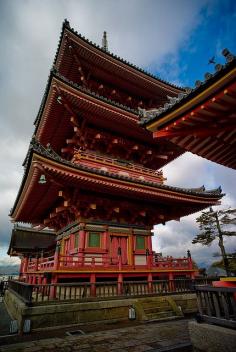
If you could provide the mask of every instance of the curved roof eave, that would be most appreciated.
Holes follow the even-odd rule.
[[[172,192],[181,193],[187,195],[215,198],[217,200],[221,199],[224,195],[221,190],[221,187],[215,190],[206,190],[202,187],[191,189],[177,187],[165,185],[155,182],[141,180],[135,179],[131,177],[120,175],[114,174],[107,171],[100,170],[81,165],[77,165],[60,157],[59,155],[50,148],[46,148],[44,147],[34,139],[31,142],[25,161],[25,171],[19,191],[13,207],[10,212],[10,216],[12,216],[16,207],[25,184],[30,167],[32,158],[34,153],[47,158],[50,160],[58,162],[63,165],[67,166],[83,171],[91,172],[92,174],[106,176],[110,178],[119,180],[157,188]]]
[[[69,22],[66,18],[63,23],[59,41],[56,53],[53,64],[56,65],[63,37],[65,30],[67,30],[85,43],[90,45],[93,48],[97,50],[104,55],[106,55],[114,60],[116,60],[120,63],[127,66],[136,71],[160,83],[170,87],[176,90],[182,91],[186,90],[185,89],[167,81],[158,77],[143,69],[135,65],[116,55],[108,51],[106,51],[98,45],[89,40],[83,36],[71,27]]]

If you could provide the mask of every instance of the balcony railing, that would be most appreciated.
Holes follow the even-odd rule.
[[[200,320],[218,325],[232,328],[236,329],[236,287],[222,287],[200,286],[196,286],[196,290],[198,306]]]
[[[142,177],[142,175],[152,176],[146,179],[155,182],[163,183],[164,180],[162,171],[153,170],[142,166],[142,165],[127,161],[124,161],[104,156],[89,152],[79,151],[75,153],[73,160],[75,163],[79,163],[99,168],[111,172],[118,172],[123,170],[124,173],[128,173],[132,177]]]
[[[97,298],[115,298],[120,296],[124,297],[135,297],[149,295],[160,295],[174,293],[183,293],[194,292],[194,288],[196,284],[202,284],[211,283],[212,279],[197,279],[193,280],[189,279],[177,279],[173,280],[158,280],[150,282],[146,281],[102,282],[90,283],[86,282],[82,283],[69,283],[47,284],[27,284],[23,282],[10,280],[8,284],[8,289],[15,292],[18,296],[20,298],[27,304],[39,303],[53,301],[64,301],[77,300],[81,301],[88,300],[93,300]]]
[[[53,256],[46,258],[32,258],[28,263],[28,265],[24,272],[41,271],[59,269],[69,269],[73,270],[90,268],[91,270],[100,268],[123,269],[141,268],[166,269],[187,270],[192,269],[192,263],[191,258],[182,258],[162,257],[157,260],[155,256],[146,256],[146,264],[138,264],[134,263],[134,265],[122,264],[122,259],[119,257],[111,257],[107,255],[85,255],[87,256],[76,254],[78,255],[59,255],[57,262]]]

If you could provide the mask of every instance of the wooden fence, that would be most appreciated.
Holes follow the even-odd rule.
[[[230,287],[222,287],[200,286],[196,286],[196,290],[198,306],[200,320],[203,321],[219,325],[236,329],[236,288]]]
[[[136,297],[134,296],[156,295],[176,293],[184,293],[193,292],[196,284],[207,284],[211,283],[212,279],[197,279],[193,280],[189,279],[175,279],[173,280],[158,280],[150,282],[146,281],[124,281],[122,284],[116,281],[112,282],[80,283],[68,283],[46,284],[37,284],[35,285],[13,280],[9,280],[8,285],[8,289],[12,291],[27,304],[46,302],[52,301],[85,300],[89,300],[99,298]]]

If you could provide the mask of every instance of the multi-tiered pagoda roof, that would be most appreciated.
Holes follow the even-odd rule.
[[[31,224],[37,231],[14,230],[9,253],[22,253],[22,274],[28,282],[38,282],[44,280],[43,274],[46,269],[52,271],[54,282],[66,278],[68,268],[76,278],[85,270],[92,281],[97,276],[111,272],[122,280],[121,269],[122,265],[127,276],[140,275],[141,271],[151,279],[151,269],[156,274],[160,268],[152,249],[151,230],[154,224],[165,223],[170,220],[178,220],[182,217],[218,203],[222,196],[221,189],[207,190],[203,187],[192,189],[173,187],[166,184],[161,168],[182,154],[185,150],[169,141],[153,139],[152,134],[139,125],[139,109],[153,109],[168,101],[168,97],[176,98],[184,90],[149,74],[89,42],[74,31],[66,21],[63,26],[57,53],[35,124],[35,131],[24,163],[25,173],[11,215],[13,221]],[[29,262],[27,240],[30,234],[38,239],[41,233],[49,241],[48,248],[45,248],[39,262],[39,247],[33,240],[32,253],[35,257],[35,262]],[[171,274],[175,265],[179,266],[176,272],[194,275],[191,258],[182,258],[183,268],[176,262],[171,261],[162,271]],[[22,248],[16,240],[17,235],[23,240]],[[94,272],[90,275],[88,266],[92,263]],[[53,230],[54,235],[53,239],[47,229]],[[53,249],[54,253],[53,260],[50,256]],[[99,268],[96,273],[96,264]]]

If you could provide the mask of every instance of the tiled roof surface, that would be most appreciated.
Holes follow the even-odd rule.
[[[219,79],[236,66],[236,57],[227,50],[229,49],[224,49],[222,52],[226,59],[226,63],[223,65],[219,64],[215,65],[215,71],[213,74],[209,73],[205,73],[205,80],[201,81],[199,80],[195,82],[195,88],[187,88],[185,92],[179,93],[178,97],[169,97],[169,102],[164,104],[164,106],[157,109],[145,110],[140,110],[139,114],[141,118],[139,122],[140,125],[147,125],[153,121],[163,117],[166,114],[171,112],[206,89],[209,86]]]
[[[158,81],[168,85],[174,88],[182,90],[183,88],[173,84],[156,76],[137,66],[114,54],[108,51],[103,49],[103,48],[89,40],[80,34],[73,28],[71,28],[69,21],[65,19],[62,26],[62,29],[56,53],[54,61],[54,65],[56,63],[63,35],[65,28],[82,40],[93,47],[99,50],[105,54],[113,58],[114,59],[118,60],[124,64],[125,64],[142,73]]]
[[[70,161],[65,160],[60,156],[49,146],[46,148],[34,139],[32,139],[30,146],[25,163],[28,164],[31,158],[32,152],[34,152],[52,160],[59,162],[62,164],[67,165],[76,169],[87,171],[100,175],[107,176],[113,178],[129,181],[156,187],[164,189],[169,190],[197,195],[201,195],[212,196],[212,195],[219,196],[223,196],[222,192],[220,187],[214,190],[206,190],[204,186],[197,188],[189,188],[191,189],[185,188],[176,187],[160,184],[159,182],[155,182],[135,179],[131,177],[117,174],[102,170],[98,170],[97,168],[93,168],[83,165],[76,164]]]
[[[125,105],[119,103],[111,99],[102,96],[94,92],[89,89],[77,84],[72,81],[69,80],[60,74],[58,72],[55,68],[51,70],[43,97],[38,114],[35,120],[34,125],[36,126],[36,130],[37,130],[43,110],[44,109],[47,98],[48,93],[50,88],[51,82],[53,78],[54,77],[62,82],[67,84],[71,87],[76,89],[90,96],[117,107],[129,112],[130,112],[138,116],[138,110],[133,109]]]

